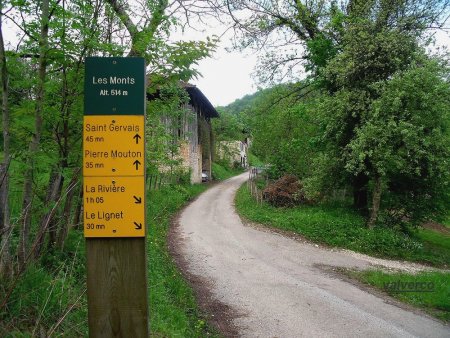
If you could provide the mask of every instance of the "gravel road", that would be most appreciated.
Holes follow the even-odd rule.
[[[178,246],[175,251],[185,259],[189,273],[207,280],[212,297],[230,307],[234,315],[233,323],[242,337],[450,337],[449,327],[427,316],[402,309],[393,302],[369,292],[329,272],[324,267],[368,268],[375,265],[412,270],[421,269],[418,265],[377,259],[343,250],[333,250],[293,239],[283,235],[244,225],[235,211],[233,203],[235,192],[247,178],[246,173],[219,184],[208,190],[182,212],[176,232]]]

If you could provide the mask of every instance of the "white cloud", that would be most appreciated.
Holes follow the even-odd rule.
[[[202,77],[191,81],[194,84],[203,92],[213,105],[218,106],[226,105],[243,96],[252,93],[256,91],[256,87],[251,77],[251,74],[256,63],[256,56],[252,55],[246,56],[238,52],[227,52],[224,48],[220,48],[215,54],[213,58],[204,60],[199,63],[199,70],[202,74]]]

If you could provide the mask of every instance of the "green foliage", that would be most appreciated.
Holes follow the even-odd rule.
[[[227,113],[231,115],[238,116],[252,109],[254,104],[257,99],[263,95],[267,91],[263,90],[259,90],[253,94],[249,94],[239,99],[237,99],[233,102],[229,104],[225,107],[218,107],[218,111]]]
[[[319,36],[307,41],[306,45],[308,53],[306,57],[308,61],[308,63],[305,70],[310,71],[315,71],[315,73],[319,73],[320,69],[326,66],[329,60],[335,56],[337,52],[332,40],[328,38],[323,35],[319,35]]]
[[[118,14],[112,5],[113,1],[94,2],[78,1],[50,1],[50,15],[42,19],[43,2],[23,1],[8,1],[0,6],[3,27],[15,27],[18,37],[13,39],[3,31],[6,48],[7,83],[10,121],[0,127],[1,131],[9,125],[11,162],[9,168],[9,189],[7,193],[10,204],[12,233],[6,233],[3,223],[3,202],[1,212],[0,237],[2,249],[0,253],[0,301],[11,286],[13,290],[7,305],[0,315],[0,335],[27,336],[87,336],[86,307],[83,286],[85,282],[83,239],[81,233],[70,226],[73,221],[79,222],[79,194],[76,190],[73,199],[68,198],[67,187],[72,180],[79,185],[81,175],[84,60],[86,56],[141,56],[145,57],[148,74],[149,94],[155,94],[157,89],[160,96],[148,105],[146,132],[149,145],[146,155],[148,174],[155,174],[168,168],[181,184],[189,179],[189,173],[182,169],[178,156],[179,140],[175,133],[186,114],[187,93],[180,87],[180,81],[188,81],[198,76],[198,61],[209,56],[218,41],[215,37],[200,41],[175,41],[170,36],[176,27],[185,25],[167,1],[148,1],[138,5],[121,1],[118,5],[124,13]],[[14,280],[4,276],[3,257],[17,274],[19,238],[25,238],[25,257],[32,257],[31,248],[41,230],[44,234],[40,253],[32,265]],[[200,319],[189,313],[190,329],[181,329],[193,336],[201,336],[206,330]],[[24,180],[31,182],[30,203],[22,210]],[[55,206],[49,229],[58,229],[56,234],[42,227],[44,216]],[[28,232],[23,231],[22,214],[31,215],[31,224]],[[28,151],[33,136],[38,139],[36,151]],[[53,185],[56,174],[62,175],[61,189]],[[185,200],[190,188],[180,188],[179,192]],[[42,35],[48,23],[48,48]],[[44,81],[42,98],[39,92],[39,82]],[[133,13],[133,18],[125,25],[127,13]],[[49,200],[50,193],[54,190],[57,197]],[[3,161],[3,132],[0,156]],[[59,229],[68,225],[67,234]],[[40,114],[43,120],[41,128],[34,126],[40,124]],[[32,169],[32,175],[24,175],[28,169]],[[63,237],[59,243],[58,233]],[[185,295],[180,294],[181,303]]]
[[[316,134],[312,108],[313,97],[305,102],[298,102],[295,96],[302,93],[305,82],[295,85],[281,85],[266,91],[255,100],[255,106],[247,113],[252,135],[252,152],[265,162],[271,164],[271,177],[277,178],[287,173],[291,173],[303,178],[310,172],[313,148],[313,138]]]
[[[402,301],[423,309],[430,314],[445,321],[450,321],[450,274],[443,272],[423,272],[415,274],[401,273],[388,273],[376,270],[370,270],[368,271],[347,271],[346,274],[363,282],[377,288]],[[396,292],[395,288],[388,287],[390,284],[407,283],[432,286],[431,292]]]
[[[178,155],[180,142],[178,135],[178,131],[182,126],[183,118],[187,113],[186,105],[189,99],[186,91],[179,86],[179,83],[168,83],[158,88],[158,97],[149,101],[147,105],[146,127],[147,147],[147,174],[158,174],[160,168],[170,168],[172,172],[178,167],[181,161]],[[151,86],[150,90],[154,89]]]
[[[220,161],[218,162],[213,162],[212,165],[212,178],[215,180],[224,180],[232,177],[243,172],[242,168],[234,168],[230,167],[229,163],[224,161]]]
[[[250,150],[248,153],[248,161],[250,166],[257,167],[262,167],[264,164],[264,162],[260,160],[258,156],[253,153],[254,152]]]
[[[380,228],[369,229],[365,227],[364,218],[347,206],[349,205],[326,204],[311,206],[302,206],[294,208],[275,208],[266,203],[260,205],[250,197],[247,187],[243,186],[238,192],[236,199],[236,206],[240,214],[249,220],[282,229],[296,232],[311,240],[333,246],[345,248],[375,256],[423,262],[434,265],[446,266],[450,260],[450,250],[437,243],[418,236],[414,234],[408,235],[401,233],[389,228]],[[442,236],[441,241],[448,244],[450,238]]]
[[[54,251],[43,256],[40,265],[31,265],[19,280],[10,298],[6,308],[0,314],[0,332],[2,336],[27,336],[33,332],[50,332],[55,324],[68,312],[64,319],[52,335],[87,336],[87,303],[83,288],[85,277],[84,239],[80,231],[70,233],[64,252]],[[206,189],[204,185],[179,185],[165,187],[160,190],[151,190],[147,199],[153,202],[148,205],[148,250],[149,286],[151,328],[153,335],[193,337],[216,335],[214,331],[207,325],[197,306],[192,289],[187,284],[173,262],[168,250],[167,236],[171,219],[184,204]],[[12,283],[2,281],[0,289],[0,299],[3,299]]]
[[[449,203],[449,177],[450,173],[448,164],[450,139],[448,126],[450,106],[450,88],[443,75],[448,71],[433,60],[422,59],[420,64],[413,63],[406,69],[400,70],[391,75],[389,79],[379,80],[387,75],[379,74],[378,78],[369,80],[364,89],[359,88],[355,89],[349,79],[353,75],[342,72],[344,80],[350,82],[332,96],[324,98],[320,108],[323,113],[323,122],[325,126],[325,137],[331,149],[327,156],[337,169],[344,169],[348,178],[362,173],[371,179],[376,175],[382,177],[384,194],[383,199],[384,223],[399,224],[406,219],[417,224],[428,217],[438,218],[446,212],[446,207]]]
[[[287,173],[296,175],[304,181],[310,196],[326,199],[334,188],[353,190],[354,206],[367,216],[372,208],[370,226],[376,218],[383,224],[405,229],[405,222],[416,224],[427,218],[440,219],[449,203],[449,150],[448,114],[449,110],[448,67],[426,54],[424,48],[431,43],[427,28],[445,20],[449,3],[434,0],[350,2],[346,4],[299,1],[295,2],[257,3],[243,0],[229,9],[233,12],[248,8],[255,9],[246,17],[237,19],[242,29],[242,46],[267,50],[266,54],[260,58],[257,74],[263,82],[270,83],[277,80],[286,83],[286,79],[304,77],[298,69],[301,59],[305,60],[306,80],[289,85],[280,85],[257,94],[254,107],[247,108],[245,113],[251,128],[255,153],[271,165],[270,175],[275,178]]]
[[[0,314],[0,335],[5,336],[27,336],[44,332],[51,335],[87,336],[87,302],[84,284],[85,277],[84,238],[79,230],[70,234],[67,244],[65,253],[56,252],[45,255],[42,264],[29,265],[15,286],[13,280],[2,280],[0,284],[0,298],[2,302],[8,291],[12,288],[12,293]]]
[[[228,109],[222,108],[218,108],[220,118],[212,120],[212,125],[215,136],[217,142],[223,141],[227,141],[242,140],[247,136],[245,123],[243,120],[243,114],[234,114],[229,112]]]
[[[218,119],[214,119],[212,122],[214,132],[218,141],[225,140],[225,141],[242,140],[243,138],[251,136],[252,130],[252,125],[250,121],[254,111],[255,104],[267,94],[273,90],[271,89],[263,90],[261,89],[253,94],[247,95],[235,101],[224,107],[216,107],[221,117]]]

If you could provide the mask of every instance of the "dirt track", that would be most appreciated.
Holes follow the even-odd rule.
[[[234,209],[233,201],[236,190],[248,178],[246,173],[212,187],[183,211],[172,236],[176,245],[172,247],[181,258],[193,283],[203,283],[197,289],[208,288],[210,303],[223,303],[212,308],[220,325],[221,309],[229,309],[238,332],[242,337],[450,337],[449,327],[420,313],[408,311],[400,307],[396,303],[374,294],[329,272],[332,267],[366,268],[376,265],[412,270],[421,269],[418,265],[382,260],[342,250],[332,250],[297,240],[269,231],[263,231],[244,225]],[[234,335],[233,331],[225,330],[225,334]]]

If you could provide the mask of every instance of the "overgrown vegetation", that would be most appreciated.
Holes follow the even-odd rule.
[[[237,168],[233,167],[228,163],[223,161],[218,161],[220,162],[213,162],[212,165],[212,178],[215,180],[225,180],[239,174],[243,172],[243,169],[238,167]]]
[[[236,199],[236,207],[242,216],[252,221],[278,228],[295,232],[313,241],[324,244],[348,249],[380,257],[399,259],[420,262],[443,267],[448,266],[450,259],[450,237],[440,236],[432,239],[422,235],[431,233],[425,230],[420,233],[413,232],[408,235],[397,231],[389,227],[377,227],[370,229],[365,226],[364,218],[356,211],[349,208],[347,204],[325,204],[309,206],[305,205],[292,208],[278,208],[271,206],[267,203],[259,204],[251,197],[245,184],[239,189]]]
[[[2,307],[0,313],[0,335],[4,337],[53,336],[88,336],[87,313],[85,257],[85,241],[81,230],[71,231],[66,241],[65,252],[54,250],[46,253],[41,260],[30,265],[23,274],[13,279],[0,279],[0,300]]]
[[[0,301],[4,300],[8,292],[12,292],[0,313],[0,336],[5,337],[18,337],[34,335],[57,336],[88,336],[87,315],[85,256],[84,238],[81,230],[70,232],[64,252],[55,251],[47,253],[40,261],[32,265],[16,280],[0,280]],[[215,332],[207,323],[197,306],[192,289],[187,284],[176,267],[168,251],[167,237],[171,219],[184,204],[206,189],[204,185],[173,185],[150,191],[147,198],[151,202],[148,206],[148,268],[150,307],[150,322],[152,334],[156,336],[184,337],[215,336]]]
[[[344,273],[353,278],[382,290],[391,296],[412,305],[420,308],[439,319],[450,322],[450,274],[442,272],[423,272],[415,274],[401,273],[387,273],[380,271],[373,270],[367,271],[350,271],[346,270]]]

